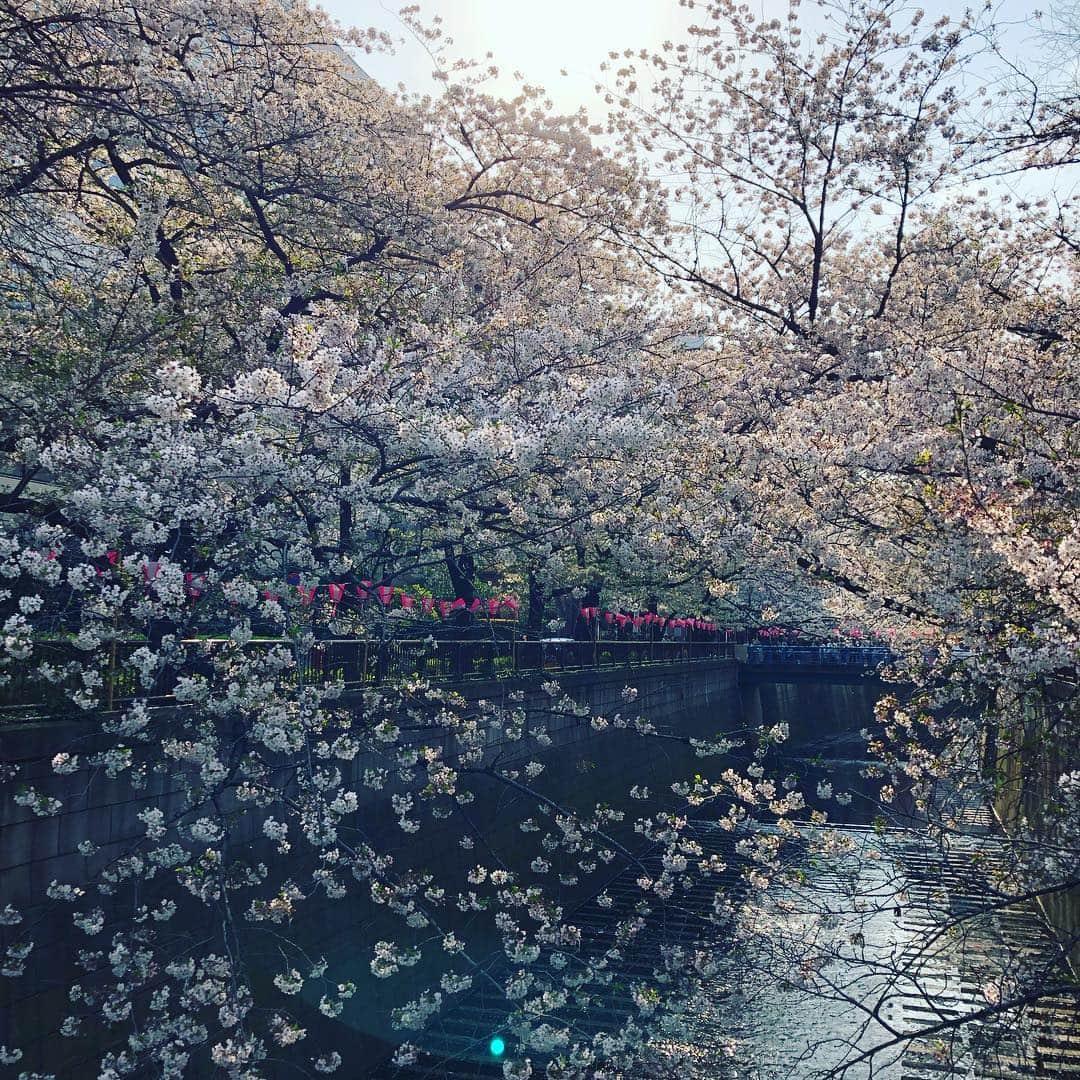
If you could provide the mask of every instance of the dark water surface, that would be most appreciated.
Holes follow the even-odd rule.
[[[339,1048],[347,1063],[338,1075],[359,1076],[374,1068],[380,1072],[392,1046],[405,1035],[430,1052],[426,1076],[448,1075],[447,1054],[483,1070],[489,1036],[499,1028],[498,1003],[486,1002],[461,1024],[448,1011],[425,1033],[398,1033],[388,1014],[437,979],[442,953],[388,980],[376,979],[369,969],[374,941],[403,938],[400,920],[366,898],[366,885],[353,886],[354,894],[341,901],[303,904],[296,919],[281,930],[246,929],[244,945],[257,990],[281,1002],[271,983],[274,974],[300,964],[296,944],[310,960],[326,957],[334,982],[353,981],[358,989],[339,1018],[330,1021],[318,1012],[319,991],[302,993],[283,1002],[300,1025],[307,1028],[310,1052],[323,1045]],[[754,683],[730,691],[709,710],[680,718],[674,729],[681,736],[700,738],[749,731],[751,747],[759,730],[786,723],[791,739],[767,761],[767,776],[800,775],[800,786],[812,794],[820,781],[852,796],[848,806],[829,800],[831,820],[866,826],[879,815],[872,784],[862,776],[860,729],[870,726],[881,683],[855,677]],[[777,991],[766,978],[758,984],[744,975],[756,964],[752,934],[741,947],[744,973],[736,990],[719,977],[696,1005],[700,1076],[798,1076],[798,1058],[815,1040],[840,1031],[845,1019]],[[601,801],[626,813],[626,821],[611,828],[616,839],[637,851],[643,842],[631,825],[646,805],[627,797],[633,785],[670,794],[671,785],[699,773],[715,776],[727,765],[698,757],[682,742],[611,731],[533,756],[546,765],[538,786],[551,801],[584,811]],[[374,813],[364,824],[369,834],[346,837],[355,841],[370,839],[394,852],[396,872],[432,872],[449,894],[468,887],[464,873],[477,863],[508,868],[526,885],[538,879],[528,870],[541,834],[523,835],[518,827],[523,817],[533,816],[547,829],[551,825],[520,795],[489,779],[475,776],[469,783],[477,798],[466,813],[483,841],[470,851],[460,846],[464,823],[430,823],[416,839],[399,833],[389,812]],[[103,1027],[82,1042],[49,1037],[59,1022],[52,996],[40,995],[31,1010],[9,981],[1,1043],[39,1048],[20,1068],[52,1068],[60,1077],[97,1075],[89,1060],[107,1030]],[[556,901],[602,938],[604,917],[611,921],[635,899],[634,886],[622,888],[619,863],[571,885],[552,884],[553,874],[542,879]],[[808,863],[808,879],[817,891],[812,908],[882,887],[880,864],[856,855],[846,864],[842,887],[832,870]],[[468,939],[473,956],[500,955],[499,938],[485,918],[448,916],[449,925]],[[610,878],[620,902],[604,916],[590,899]],[[53,969],[44,976],[58,993],[79,977],[77,971]],[[731,844],[731,836],[711,830],[706,807],[701,825],[706,843]],[[280,877],[281,857],[252,846],[250,858],[273,862]],[[311,868],[298,859],[285,870],[300,882]],[[263,1063],[268,1076],[295,1076],[294,1068]],[[195,923],[178,929],[196,942],[202,927]],[[749,752],[735,749],[730,763],[748,765]],[[891,941],[895,931],[882,921],[881,941]],[[51,1064],[61,1042],[65,1065]],[[802,914],[787,912],[795,934]],[[72,933],[69,924],[57,924],[56,934]],[[863,832],[865,843],[874,844],[873,830]],[[743,917],[752,922],[748,900]],[[453,1006],[467,1012],[468,1001]]]

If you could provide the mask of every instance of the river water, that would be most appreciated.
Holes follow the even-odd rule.
[[[846,829],[856,847],[836,868],[810,868],[800,888],[774,890],[739,909],[739,944],[723,972],[704,987],[691,1007],[695,1076],[773,1080],[818,1077],[888,1038],[887,1030],[859,1006],[872,1008],[888,981],[877,969],[899,958],[911,936],[895,912],[896,876],[878,838],[872,831]],[[899,1053],[894,1050],[846,1073],[853,1080],[866,1077],[893,1080],[900,1077]]]
[[[1034,1008],[981,1015],[1005,988],[1035,977],[1034,986],[1073,982],[1061,951],[1039,912],[1030,903],[1005,908],[987,903],[991,883],[1008,864],[1007,846],[994,830],[983,827],[936,842],[923,829],[875,820],[869,825],[850,821],[836,829],[809,830],[809,846],[794,860],[803,870],[795,887],[775,889],[742,901],[736,921],[738,934],[720,973],[704,986],[689,1010],[691,1037],[675,1050],[688,1052],[694,1065],[681,1073],[699,1080],[947,1080],[1020,1080],[1031,1077],[1080,1077],[1080,1009],[1075,992],[1047,995]],[[864,793],[864,811],[873,805],[858,762],[818,760],[817,767],[832,771],[834,782]],[[814,848],[830,849],[828,859],[814,857]]]
[[[721,720],[726,730],[786,723],[792,733],[784,755],[770,760],[770,775],[797,774],[808,791],[825,781],[851,802],[830,804],[847,852],[825,856],[818,850],[833,834],[810,828],[807,843],[795,846],[799,885],[759,894],[743,887],[735,846],[744,835],[723,831],[706,815],[692,822],[691,831],[707,853],[718,852],[732,867],[725,883],[734,904],[734,916],[714,945],[723,957],[721,972],[707,982],[688,1010],[689,1035],[667,1045],[675,1077],[761,1079],[811,1077],[880,1040],[885,1032],[851,1004],[880,993],[883,977],[871,978],[864,969],[867,963],[896,961],[908,937],[896,912],[896,870],[884,852],[883,833],[871,826],[882,810],[874,799],[875,785],[862,774],[868,763],[852,755],[865,745],[859,731],[873,723],[872,707],[881,686],[864,681],[803,681],[799,684],[752,687],[753,698],[723,702]],[[457,1019],[452,1012],[415,1040],[427,1053],[407,1074],[434,1078],[472,1065],[468,1075],[488,1074],[485,1033],[500,1029],[500,1004],[474,996]],[[618,771],[623,791],[635,780],[658,786],[707,767],[693,757],[668,749],[661,758],[625,759]],[[616,906],[603,913],[588,901],[570,917],[603,942],[605,929],[640,899],[632,871],[607,886]],[[708,940],[713,889],[710,884],[683,904],[699,903],[701,919],[693,933]],[[599,1029],[615,1027],[621,1016],[618,1003],[594,1004],[587,1023]],[[851,1072],[850,1077],[900,1077],[880,1056],[871,1068]],[[646,954],[626,957],[626,981],[651,961]],[[687,719],[691,728],[716,726],[716,716]],[[810,953],[816,959],[813,973],[801,969]],[[750,755],[737,752],[733,755],[744,768]],[[378,1075],[398,1075],[398,1070],[378,1071]],[[857,967],[857,984],[848,985]]]
[[[972,976],[955,953],[942,957],[931,972],[911,967],[921,940],[950,913],[936,885],[945,865],[924,839],[884,820],[873,783],[865,778],[860,730],[873,724],[872,709],[882,684],[855,677],[763,683],[734,690],[705,715],[686,716],[679,731],[702,738],[729,731],[789,726],[791,739],[769,765],[770,775],[798,774],[804,791],[826,782],[851,802],[829,801],[831,829],[809,829],[787,857],[792,883],[760,893],[743,887],[734,846],[747,835],[721,831],[705,807],[690,828],[703,847],[729,860],[730,917],[720,926],[711,923],[712,885],[686,898],[685,944],[700,940],[717,950],[721,965],[687,1009],[688,1034],[665,1046],[676,1080],[798,1080],[827,1076],[914,1024],[975,1008],[1000,936],[988,935],[973,942],[983,966]],[[490,1038],[502,1031],[506,1002],[465,993],[424,1032],[407,1034],[426,1052],[414,1068],[400,1070],[387,1064],[391,1044],[401,1036],[389,1024],[390,1008],[416,994],[438,971],[418,968],[392,980],[375,980],[369,971],[373,942],[396,931],[363,897],[337,903],[289,929],[311,956],[331,959],[336,978],[353,980],[359,989],[338,1020],[325,1020],[306,990],[289,1002],[313,1044],[337,1045],[346,1057],[348,1076],[501,1076],[488,1050]],[[545,790],[556,802],[584,808],[601,801],[626,811],[629,820],[642,809],[626,796],[634,783],[662,792],[698,771],[715,770],[681,744],[612,733],[546,755]],[[915,1052],[899,1044],[849,1068],[849,1080],[913,1080],[924,1076],[985,1078],[1012,1075],[995,1065],[991,1049],[962,1040],[945,1048],[927,1043]],[[585,934],[584,948],[601,947],[615,920],[641,899],[633,871],[608,883],[614,907],[601,910],[588,883],[566,886],[556,896]],[[517,830],[522,808],[502,792],[480,790],[472,811],[485,839],[513,868],[536,853]],[[487,853],[464,853],[449,831],[411,852],[403,839],[397,866],[460,876]],[[282,957],[276,941],[250,951],[257,991],[266,991]],[[623,1002],[595,1003],[578,1025],[601,1031],[617,1022]],[[473,939],[472,948],[498,954],[498,936]],[[631,957],[616,983],[632,980]],[[746,751],[732,754],[736,765],[750,764]],[[633,844],[633,829],[627,824],[619,838]],[[1024,931],[1033,942],[1040,932],[1034,923]],[[95,1075],[87,1069],[60,1076]]]
[[[994,862],[996,840],[986,836],[959,837],[948,851],[876,802],[877,784],[864,775],[871,763],[857,756],[873,695],[834,686],[813,688],[806,712],[795,716],[791,706],[808,703],[806,691],[768,687],[764,699],[784,702],[793,737],[773,769],[798,773],[809,790],[826,781],[851,803],[831,803],[830,826],[804,829],[804,841],[793,844],[785,862],[792,882],[761,892],[740,887],[736,869],[728,882],[733,916],[723,928],[696,932],[719,951],[721,966],[688,1005],[685,1034],[662,1045],[671,1067],[657,1075],[684,1080],[931,1080],[1075,1075],[1046,1069],[1047,1047],[1079,1030],[1075,1010],[1059,1010],[1057,1031],[1027,1032],[1011,1014],[913,1039],[901,1037],[978,1011],[987,1004],[986,987],[1008,978],[1019,950],[1042,957],[1053,956],[1054,946],[1035,911],[1012,911],[1008,928],[1000,916],[968,918],[961,934],[939,935],[942,925],[979,905],[979,876],[971,871]],[[430,1052],[408,1075],[436,1078],[462,1068],[464,1075],[493,1075],[484,1058],[485,1033],[499,1028],[499,1005],[475,1006],[460,1025],[450,1016],[420,1042]],[[604,915],[587,902],[571,919],[598,934],[637,899],[632,873],[607,890],[616,898],[615,911]],[[708,853],[716,851],[735,864],[738,839],[705,816],[691,822],[690,831]],[[649,964],[647,955],[626,956],[626,978]],[[595,1028],[614,1027],[599,1004],[588,1021]],[[710,888],[696,897],[704,917],[711,911]],[[766,725],[783,715],[765,705]],[[838,699],[845,712],[819,711]]]

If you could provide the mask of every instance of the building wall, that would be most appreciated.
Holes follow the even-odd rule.
[[[1069,718],[1065,712],[1070,706],[1067,687],[1062,687],[1058,697],[1052,683],[1045,698],[1033,698],[1022,706],[1022,714],[1018,716],[1015,707],[1004,706],[989,767],[994,770],[995,790],[994,811],[1007,833],[1013,836],[1039,839],[1060,836],[1060,824],[1056,816],[1060,803],[1059,781],[1062,775],[1080,768],[1080,747],[1063,740],[1062,731],[1075,731],[1075,717]],[[1051,893],[1038,899],[1039,904],[1062,944],[1068,950],[1073,971],[1080,975],[1080,887]]]

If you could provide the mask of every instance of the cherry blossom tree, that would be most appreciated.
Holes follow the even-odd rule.
[[[475,985],[499,996],[516,1043],[508,1075],[528,1075],[530,1055],[570,1074],[653,1060],[645,1031],[675,1022],[684,995],[710,963],[659,954],[618,1023],[596,1034],[574,1019],[612,983],[611,966],[660,910],[719,869],[686,834],[686,801],[719,798],[794,814],[802,801],[736,777],[680,784],[631,822],[602,801],[545,794],[542,777],[553,726],[587,719],[555,683],[539,705],[519,695],[477,704],[418,679],[347,694],[342,679],[312,663],[315,612],[337,633],[370,634],[384,617],[369,591],[449,567],[455,584],[473,587],[478,566],[574,589],[582,566],[600,558],[639,589],[671,549],[663,512],[677,497],[676,450],[692,371],[677,346],[692,320],[660,305],[620,238],[665,228],[659,191],[632,161],[599,152],[580,117],[549,117],[532,91],[499,103],[466,76],[437,101],[399,102],[359,75],[339,45],[377,46],[378,35],[346,34],[301,5],[87,3],[3,7],[4,450],[14,481],[3,497],[4,677],[13,698],[93,720],[93,733],[54,754],[51,777],[4,776],[13,818],[55,818],[78,791],[115,785],[144,802],[139,835],[105,849],[84,839],[85,872],[3,912],[6,979],[34,980],[33,945],[61,943],[75,969],[56,1044],[34,1051],[109,1077],[147,1072],[257,1076],[286,1066],[321,1074],[341,1067],[335,1022],[357,994],[356,974],[308,951],[312,929],[346,898],[368,911],[364,979],[385,979],[421,964],[422,988],[388,994],[397,1043]],[[582,951],[562,896],[636,866],[641,899],[601,951]],[[592,719],[593,730],[670,738],[689,755],[726,750],[726,740],[658,732],[628,694],[623,714]],[[507,851],[493,850],[468,808],[494,792],[512,796],[520,827]],[[422,854],[447,839],[481,861],[434,872]],[[421,829],[435,837],[412,858],[398,849]],[[23,1069],[14,1031],[3,1062]],[[535,832],[540,845],[525,856],[519,838]],[[654,855],[643,865],[638,833]]]
[[[616,70],[618,148],[598,149],[586,115],[555,116],[534,87],[505,102],[484,93],[482,70],[443,67],[439,99],[399,100],[362,76],[343,49],[385,47],[380,34],[345,31],[301,4],[83,1],[0,8],[4,271],[2,445],[13,480],[2,501],[4,673],[10,695],[93,720],[93,735],[56,753],[44,780],[5,775],[14,814],[50,820],[74,787],[114,783],[143,800],[140,835],[104,852],[87,839],[80,879],[52,882],[28,911],[3,906],[5,979],[33,978],[33,949],[60,921],[78,969],[58,1030],[103,1076],[333,1072],[356,1047],[340,1022],[385,979],[386,1048],[404,1067],[438,1014],[474,991],[498,1000],[513,1044],[505,1075],[679,1075],[685,1002],[717,968],[707,925],[691,950],[665,935],[730,868],[690,827],[704,813],[730,835],[740,888],[799,890],[801,875],[784,857],[841,793],[819,786],[813,808],[773,756],[785,731],[754,732],[738,769],[729,732],[661,730],[629,687],[617,712],[593,717],[556,684],[479,703],[417,677],[358,689],[315,663],[317,635],[380,637],[392,623],[372,591],[445,579],[467,601],[487,582],[528,592],[534,626],[601,587],[614,606],[726,604],[743,621],[779,622],[820,634],[852,619],[890,636],[912,696],[884,699],[873,740],[883,809],[906,797],[942,838],[964,830],[964,811],[993,798],[1015,841],[989,903],[1064,896],[1076,883],[1075,670],[1077,638],[1075,234],[1070,204],[997,203],[967,186],[959,80],[983,28],[859,5],[831,10],[820,41],[805,44],[796,8],[786,23],[757,21],[735,4],[711,3],[689,39]],[[548,753],[560,728],[577,722],[602,739],[656,741],[673,762],[661,793],[634,786],[635,815],[579,784],[558,786]],[[636,891],[598,942],[570,914],[585,899],[610,912],[618,874]],[[363,919],[363,959],[328,956],[318,930],[343,922]],[[999,1012],[1038,998],[1011,970],[986,1000]],[[812,938],[777,970],[814,974]],[[655,75],[655,105],[634,108],[641,66]],[[612,972],[629,955],[643,957],[639,981],[621,987]],[[582,1017],[613,1000],[615,1022],[595,1031]],[[730,926],[739,905],[718,890],[714,918]],[[681,175],[670,222],[665,171]],[[440,64],[439,36],[416,25]]]
[[[1076,348],[1075,205],[1063,196],[1026,200],[980,184],[995,143],[982,128],[965,128],[959,77],[985,39],[983,27],[859,4],[830,6],[813,41],[795,4],[787,20],[760,20],[744,6],[708,3],[686,42],[670,43],[656,55],[614,57],[615,128],[670,169],[688,226],[681,244],[637,244],[647,263],[712,305],[716,329],[711,358],[700,363],[702,383],[713,387],[713,405],[700,411],[703,495],[735,513],[743,544],[720,544],[715,566],[736,564],[745,582],[756,566],[816,583],[816,604],[802,588],[787,590],[788,621],[799,624],[798,602],[816,629],[823,611],[887,635],[901,658],[896,677],[918,690],[880,703],[884,734],[874,738],[886,810],[899,792],[909,793],[924,824],[946,839],[964,833],[973,810],[993,805],[1010,837],[1006,869],[987,885],[987,909],[1038,896],[1061,930],[1063,954],[1075,948],[1076,807],[1071,795],[1076,759]],[[1069,131],[1048,118],[1035,144],[1002,110],[1000,148],[1035,145],[1025,164],[1041,169],[1069,163]],[[990,1012],[1029,1004],[1058,983],[1032,971],[995,987]]]

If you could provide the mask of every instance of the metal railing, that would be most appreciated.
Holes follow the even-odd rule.
[[[754,665],[799,666],[859,668],[874,668],[891,661],[892,655],[887,648],[876,646],[847,646],[843,645],[799,646],[751,644],[747,646],[747,663]]]
[[[649,666],[705,662],[734,657],[744,647],[748,665],[862,669],[874,669],[892,659],[887,648],[833,645],[797,646],[661,640],[531,640],[514,637],[428,639],[333,639],[314,642],[289,677],[307,685],[340,682],[350,691],[413,678],[445,682],[519,677],[603,669],[636,669]],[[46,640],[35,643],[36,660],[48,662],[59,676],[49,683],[37,674],[38,663],[20,666],[0,690],[0,712],[69,713],[76,710],[71,694],[83,683],[74,662],[87,659],[70,641]],[[142,687],[128,660],[146,642],[122,641],[110,644],[96,708],[112,711],[141,696],[161,705],[170,703],[176,676],[174,669],[162,673],[153,688]],[[231,644],[224,638],[185,641],[190,656],[186,669],[211,673],[214,652]],[[246,650],[267,649],[293,643],[284,639],[255,639]]]
[[[634,669],[655,665],[707,662],[735,656],[734,643],[631,640],[572,641],[507,638],[455,640],[429,638],[376,640],[338,639],[316,641],[299,659],[299,664],[288,677],[305,684],[343,683],[347,691],[415,678],[447,682],[518,677],[598,669]],[[0,713],[30,709],[36,713],[70,713],[76,708],[70,696],[83,681],[75,670],[48,683],[35,672],[39,664],[30,664],[13,673],[8,683],[0,688]],[[127,659],[146,642],[124,641],[110,644],[99,695],[100,707],[112,712],[136,698],[147,698],[159,705],[171,702],[176,672],[164,671],[151,689],[141,686]],[[75,660],[85,663],[86,657],[68,641],[38,641],[34,653],[59,673]],[[185,670],[211,673],[215,651],[231,645],[225,638],[184,641],[189,655]],[[245,650],[268,649],[293,643],[284,639],[255,639]]]
[[[734,656],[734,645],[668,641],[555,641],[512,639],[460,640],[428,640],[394,640],[383,642],[347,640],[316,642],[310,653],[310,674],[343,681],[346,687],[412,677],[451,681],[474,679],[506,678],[542,673],[611,668],[636,668],[656,664],[689,663],[714,660]]]

